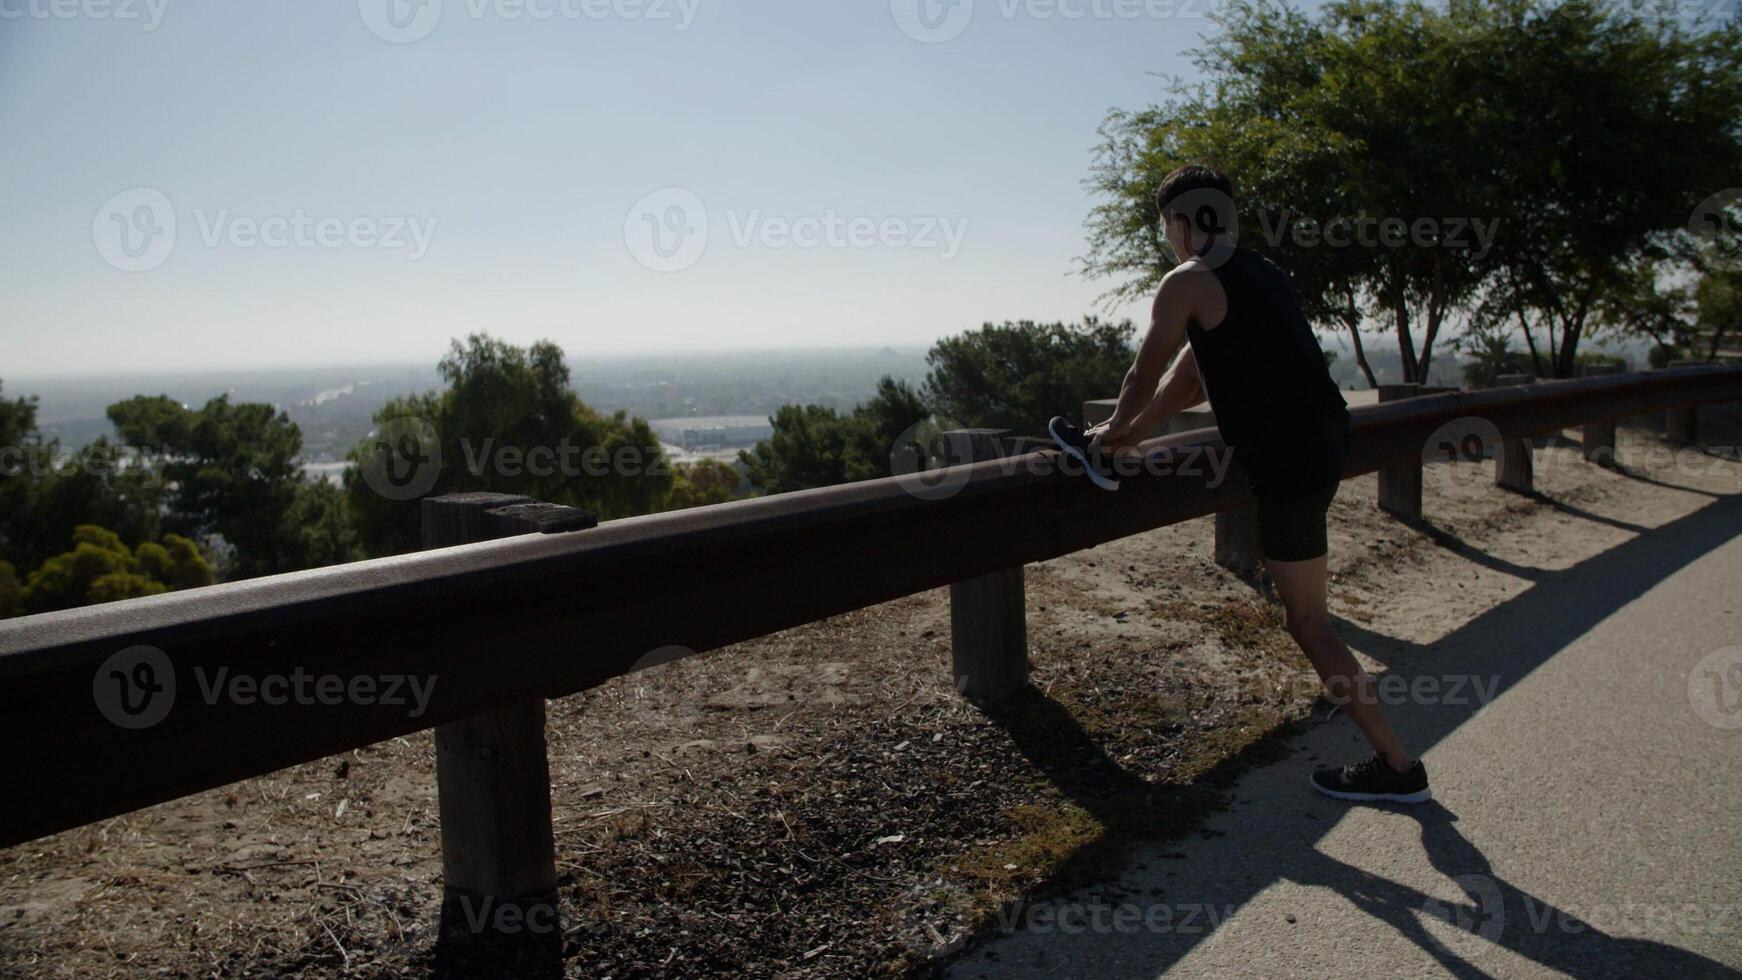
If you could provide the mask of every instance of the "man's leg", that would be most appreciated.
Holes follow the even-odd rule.
[[[1396,772],[1405,772],[1414,762],[1398,741],[1375,694],[1373,683],[1334,629],[1327,608],[1327,555],[1302,561],[1278,561],[1266,558],[1264,562],[1286,609],[1288,631],[1312,663],[1333,702],[1341,705],[1373,746]]]

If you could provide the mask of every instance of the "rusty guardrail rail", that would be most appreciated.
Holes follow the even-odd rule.
[[[701,652],[946,584],[957,583],[1239,505],[1249,497],[1242,478],[1212,488],[1198,475],[1134,476],[1114,495],[1086,482],[1035,471],[1049,453],[972,463],[956,493],[915,495],[906,478],[893,478],[609,522],[581,533],[509,538],[0,622],[0,784],[8,787],[9,805],[0,812],[0,846],[6,846],[267,772],[539,698],[571,695],[629,671],[652,649],[675,647]],[[1438,428],[1466,416],[1487,419],[1509,440],[1589,422],[1742,397],[1742,367],[1706,366],[1427,396],[1357,409],[1346,477],[1421,460],[1425,443]],[[204,695],[219,672],[337,678],[436,677],[423,713],[316,698],[265,708]],[[139,646],[157,648],[172,668],[173,708],[151,727],[132,729],[111,722],[97,706],[98,670],[113,654]],[[1213,429],[1150,440],[1145,452],[1221,446]]]

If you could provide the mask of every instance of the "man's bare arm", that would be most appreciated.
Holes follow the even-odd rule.
[[[1153,305],[1151,324],[1139,348],[1133,365],[1126,375],[1114,414],[1100,435],[1109,442],[1121,440],[1136,430],[1136,422],[1159,396],[1158,387],[1164,369],[1185,340],[1186,326],[1196,308],[1196,294],[1201,285],[1197,270],[1181,265],[1164,278]]]
[[[1089,431],[1103,445],[1118,448],[1135,444],[1173,416],[1204,401],[1206,396],[1203,389],[1194,353],[1188,345],[1161,380],[1159,388],[1153,400],[1138,416],[1125,436],[1115,439],[1105,438],[1099,426]]]

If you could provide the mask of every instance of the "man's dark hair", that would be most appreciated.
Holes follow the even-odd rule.
[[[1164,215],[1168,212],[1170,204],[1181,196],[1194,191],[1209,190],[1218,192],[1226,198],[1228,205],[1232,205],[1233,189],[1230,180],[1223,174],[1209,167],[1198,164],[1188,164],[1177,168],[1164,177],[1156,192],[1156,201],[1160,212]]]

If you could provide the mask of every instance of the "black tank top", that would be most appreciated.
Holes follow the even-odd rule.
[[[1296,289],[1287,275],[1269,260],[1249,250],[1234,248],[1207,254],[1227,298],[1225,321],[1208,331],[1195,321],[1188,323],[1188,335],[1220,433],[1258,494],[1280,496],[1318,489],[1339,481],[1348,446],[1349,419],[1346,404],[1330,374],[1319,344],[1302,311]]]

